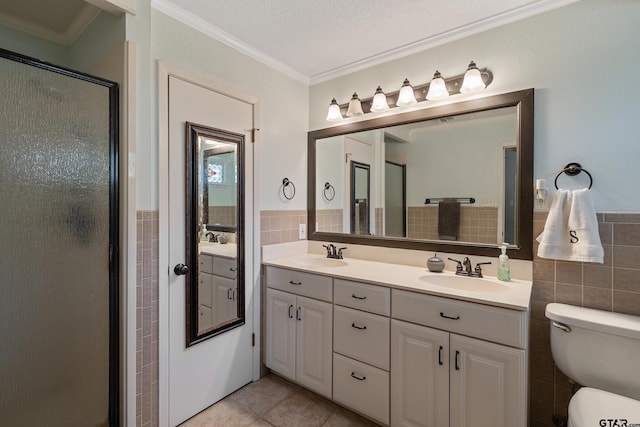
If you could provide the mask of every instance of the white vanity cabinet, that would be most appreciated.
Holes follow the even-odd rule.
[[[268,367],[279,374],[296,382],[325,397],[332,398],[332,343],[333,307],[331,303],[333,293],[332,278],[272,267],[266,267],[267,294],[266,305],[266,349],[265,362]]]
[[[483,305],[394,289],[392,295],[391,354],[391,426],[449,426],[453,427],[474,425],[509,426],[526,426],[527,404],[527,312]]]
[[[235,258],[230,258],[201,253],[199,257],[198,298],[200,318],[198,326],[200,330],[206,330],[217,324],[237,317],[237,263]]]
[[[213,256],[201,253],[199,257],[198,288],[198,303],[199,313],[198,330],[206,330],[211,328],[215,323],[214,319],[213,300]]]
[[[333,396],[334,400],[369,417],[386,425],[389,424],[390,317],[390,288],[382,287],[338,279],[334,279],[334,362],[333,375],[334,389]]]
[[[238,317],[238,306],[237,299],[238,295],[237,286],[237,262],[235,258],[230,258],[215,256],[213,258],[213,274],[212,278],[213,282],[213,290],[212,295],[213,301],[212,306],[214,310],[214,320],[216,324],[225,322]]]

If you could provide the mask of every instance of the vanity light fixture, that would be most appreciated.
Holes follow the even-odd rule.
[[[329,107],[328,112],[326,119],[328,121],[337,121],[342,119],[343,118],[341,112],[340,107],[335,98],[333,98],[331,102]]]
[[[429,89],[425,99],[430,100],[437,100],[447,98],[449,95],[448,89],[447,91],[445,80],[437,69],[429,85]]]
[[[474,61],[470,61],[466,73],[444,79],[437,69],[430,82],[415,86],[410,85],[409,79],[405,79],[399,91],[385,94],[380,86],[378,86],[373,97],[361,101],[355,91],[349,103],[338,104],[334,97],[332,100],[326,120],[331,121],[338,121],[345,117],[349,118],[364,115],[371,112],[382,112],[390,110],[390,105],[400,107],[414,105],[419,102],[418,99],[429,101],[440,100],[461,93],[469,93],[481,90],[489,85],[493,79],[492,73],[486,69],[479,69]]]
[[[462,87],[460,88],[460,92],[464,94],[474,92],[485,88],[486,86],[482,78],[480,71],[474,61],[471,61],[464,76]]]
[[[352,97],[349,103],[348,109],[346,115],[348,117],[364,115],[364,112],[362,108],[361,102],[356,92],[354,92]]]
[[[414,92],[414,90],[410,83],[408,79],[405,79],[399,92],[398,98],[396,106],[406,106],[415,105],[417,102]]]
[[[381,112],[388,111],[390,108],[387,102],[386,96],[382,90],[381,86],[378,86],[375,93],[371,105],[371,109],[370,107],[371,112]]]

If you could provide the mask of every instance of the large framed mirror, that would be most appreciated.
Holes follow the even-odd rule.
[[[244,184],[243,157],[244,135],[186,122],[187,137],[186,190],[187,215],[186,222],[186,258],[193,267],[186,278],[187,293],[186,306],[187,347],[238,326],[244,324],[244,293],[243,244],[243,204]]]
[[[519,259],[532,259],[533,181],[533,133],[534,89],[529,89],[345,124],[308,133],[308,205],[309,239],[338,242],[492,256],[499,254],[497,247],[504,242],[509,243],[509,256]],[[368,165],[369,195],[367,200],[368,232],[363,234],[360,221],[356,221],[352,189],[363,176],[362,171],[355,175],[352,168],[360,163]],[[335,190],[335,198],[323,197],[323,184],[329,181]]]

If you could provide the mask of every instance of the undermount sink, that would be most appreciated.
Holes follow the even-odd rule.
[[[453,289],[480,292],[506,292],[510,290],[509,286],[493,281],[479,278],[449,275],[426,275],[420,277],[420,280],[426,283],[437,286]]]
[[[295,260],[295,263],[303,267],[315,268],[326,267],[340,267],[348,265],[346,261],[338,259],[328,258],[319,258],[300,258]]]

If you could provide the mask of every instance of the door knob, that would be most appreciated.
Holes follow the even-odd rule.
[[[190,271],[189,267],[181,263],[179,264],[177,264],[174,268],[174,273],[177,275],[185,275]]]

